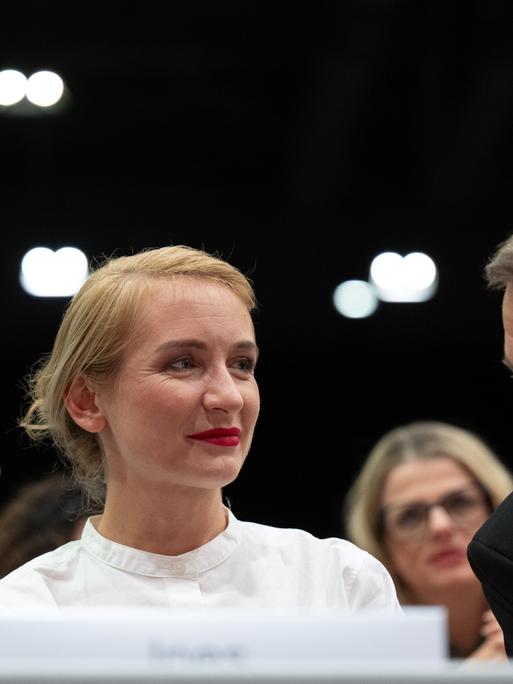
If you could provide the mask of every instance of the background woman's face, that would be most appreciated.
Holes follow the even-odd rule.
[[[137,334],[125,353],[119,377],[113,386],[98,389],[97,398],[106,425],[100,434],[107,454],[109,477],[124,483],[136,483],[141,492],[148,494],[148,487],[214,489],[224,486],[236,478],[248,452],[259,410],[259,393],[254,373],[257,351],[251,316],[241,301],[227,286],[186,278],[156,284],[142,303],[137,323]],[[201,439],[194,436],[212,429],[231,429],[238,435],[216,439]]]
[[[478,506],[477,515],[469,525],[457,524],[440,505],[430,509],[423,535],[405,539],[399,539],[385,531],[385,540],[392,571],[399,576],[416,600],[429,603],[445,592],[477,581],[468,563],[466,550],[472,536],[490,514],[483,499],[482,509]],[[382,504],[392,509],[404,504],[424,503],[430,504],[452,493],[471,488],[474,481],[471,474],[451,458],[446,457],[403,463],[393,469],[386,480]]]

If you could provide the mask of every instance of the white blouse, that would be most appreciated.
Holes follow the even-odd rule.
[[[336,538],[319,539],[303,530],[277,528],[239,520],[228,510],[228,524],[225,530],[205,545],[178,556],[165,556],[136,549],[113,542],[98,534],[92,517],[87,521],[80,540],[70,542],[30,561],[0,580],[0,607],[107,605],[181,606],[194,607],[216,606],[253,607],[339,608],[351,611],[366,607],[400,610],[393,581],[383,565],[373,557],[348,541]]]

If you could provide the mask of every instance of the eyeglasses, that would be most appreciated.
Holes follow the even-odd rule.
[[[423,537],[426,532],[430,513],[433,508],[441,507],[456,525],[463,528],[470,526],[492,510],[492,503],[490,495],[480,484],[476,482],[464,488],[449,493],[443,497],[431,503],[417,502],[400,505],[386,505],[381,509],[378,521],[379,532],[399,541],[405,541],[417,539]]]

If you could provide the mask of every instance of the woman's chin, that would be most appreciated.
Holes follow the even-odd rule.
[[[436,577],[433,577],[432,585],[438,589],[442,590],[445,589],[456,590],[460,588],[463,589],[467,589],[473,586],[480,586],[480,583],[468,565],[461,565],[463,566],[449,567],[440,569]]]

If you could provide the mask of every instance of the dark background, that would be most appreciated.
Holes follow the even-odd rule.
[[[1,456],[0,499],[6,500],[21,482],[48,471],[56,462],[53,451],[30,449],[15,426],[24,400],[20,382],[31,365],[51,347],[66,300],[40,300],[23,293],[18,282],[19,261],[29,247],[75,245],[91,258],[172,243],[185,243],[220,253],[253,278],[260,304],[255,323],[262,356],[258,371],[263,409],[251,454],[238,481],[226,489],[237,517],[279,525],[303,527],[320,536],[343,534],[339,505],[371,445],[389,428],[413,419],[443,419],[477,431],[513,469],[510,417],[513,393],[502,359],[500,295],[487,290],[481,273],[495,246],[512,232],[513,73],[513,10],[510,2],[438,2],[357,0],[326,3],[186,2],[126,4],[78,2],[57,9],[35,4],[5,11],[0,29],[0,68],[18,68],[28,75],[44,67],[59,72],[70,89],[61,112],[17,117],[0,110],[1,211],[4,306],[3,445]],[[438,263],[440,283],[435,299],[421,304],[381,304],[374,317],[363,320],[344,319],[331,306],[332,289],[347,278],[367,278],[370,260],[382,250],[427,252]]]

